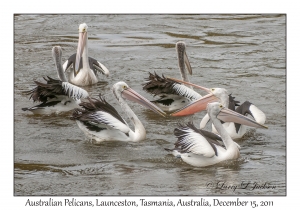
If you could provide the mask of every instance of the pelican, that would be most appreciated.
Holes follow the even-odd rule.
[[[69,81],[73,84],[80,86],[85,86],[94,84],[98,82],[97,73],[98,71],[107,76],[109,75],[109,72],[107,68],[101,63],[93,58],[89,57],[88,56],[88,38],[87,31],[88,27],[86,23],[84,23],[79,25],[79,36],[77,52],[68,58],[68,59],[63,65],[64,70],[67,71],[71,66],[72,64],[73,68],[73,73],[72,71],[69,75]]]
[[[100,100],[88,98],[89,102],[84,102],[79,105],[83,108],[81,109],[75,109],[71,119],[76,120],[78,126],[92,142],[96,144],[100,143],[104,141],[128,141],[137,142],[145,139],[146,135],[146,130],[141,122],[128,105],[125,100],[126,99],[139,103],[144,106],[165,117],[165,113],[160,109],[142,96],[129,87],[125,82],[119,82],[113,85],[113,92],[119,103],[128,116],[132,121],[135,127],[134,131],[129,128],[128,124],[124,120],[118,113],[104,98],[100,96]]]
[[[203,167],[216,164],[222,161],[236,159],[240,157],[240,147],[237,143],[233,141],[224,128],[219,120],[226,121],[235,122],[246,125],[256,127],[266,127],[260,124],[253,120],[245,116],[224,107],[221,103],[217,102],[213,102],[208,104],[206,109],[211,120],[220,135],[220,136],[210,132],[201,129],[197,129],[192,123],[188,123],[186,126],[180,125],[179,128],[175,128],[174,133],[178,139],[176,143],[174,149],[165,149],[171,152],[176,157],[180,157],[185,162],[193,166],[198,167]],[[223,141],[222,145],[219,141]]]
[[[245,101],[243,104],[239,105],[239,102],[234,100],[234,97],[228,94],[227,90],[223,88],[213,88],[209,89],[204,87],[187,82],[181,81],[182,83],[193,86],[200,89],[204,90],[209,93],[202,98],[195,101],[189,104],[183,108],[171,114],[173,116],[182,116],[191,114],[205,110],[206,105],[210,102],[214,102],[217,101],[221,103],[225,107],[237,112],[242,115],[251,115],[257,123],[261,124],[265,124],[266,118],[265,114],[257,107],[249,101]],[[231,138],[235,140],[240,139],[243,137],[247,130],[246,126],[237,123],[231,122],[224,122],[223,125],[226,131],[227,131]],[[207,113],[203,118],[200,123],[200,129],[204,128],[210,119]],[[212,132],[218,134],[217,130],[215,128],[212,124]],[[180,80],[169,78],[170,79],[180,82]]]
[[[147,92],[159,97],[157,100],[151,101],[159,107],[166,112],[172,112],[181,108],[185,106],[193,101],[198,99],[202,97],[199,93],[195,92],[190,86],[190,88],[186,86],[166,78],[162,74],[162,78],[155,73],[153,74],[149,72],[149,76],[148,81],[144,84],[143,89]],[[180,69],[181,76],[184,81],[189,81],[187,74],[187,72],[192,75],[192,69],[187,56],[186,51],[186,46],[184,42],[177,42],[175,47],[177,51],[179,69]],[[188,69],[186,71],[185,65]]]
[[[88,97],[88,93],[83,89],[69,83],[68,82],[63,70],[61,59],[62,57],[62,50],[60,46],[56,46],[52,48],[52,55],[54,59],[59,79],[59,80],[54,79],[48,76],[47,77],[43,77],[47,84],[36,81],[34,81],[37,86],[31,90],[26,92],[27,94],[31,94],[30,99],[32,98],[34,102],[38,101],[43,103],[29,108],[22,108],[23,111],[30,111],[35,114],[50,114],[56,112],[62,112],[69,111],[75,108],[79,108],[80,99]]]

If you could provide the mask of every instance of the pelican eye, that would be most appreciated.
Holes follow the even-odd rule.
[[[223,105],[220,105],[220,108],[223,108]]]
[[[215,91],[215,88],[210,89],[213,91]]]
[[[127,86],[125,85],[124,84],[123,89],[127,89]]]

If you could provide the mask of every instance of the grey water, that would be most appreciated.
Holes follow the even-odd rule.
[[[14,17],[14,196],[44,195],[73,196],[98,195],[156,195],[160,196],[173,195],[286,195],[286,16],[279,14],[240,14],[174,15],[166,14],[130,15],[126,14],[86,15],[69,15],[21,14]],[[110,71],[110,77],[99,75],[99,81],[96,85],[84,87],[93,97],[103,94],[108,102],[113,105],[131,126],[130,120],[122,110],[111,92],[112,85],[119,81],[124,81],[132,88],[150,100],[154,97],[143,91],[142,86],[151,71],[180,79],[175,45],[176,41],[184,41],[187,46],[187,54],[194,72],[189,81],[207,87],[224,87],[241,103],[248,100],[262,110],[267,116],[266,124],[269,129],[255,129],[249,127],[245,136],[239,141],[241,158],[233,161],[228,161],[212,166],[201,168],[195,168],[168,153],[164,148],[172,148],[176,140],[173,132],[178,124],[193,121],[197,128],[205,112],[186,117],[161,117],[137,104],[129,102],[129,106],[133,109],[147,130],[146,140],[136,143],[111,142],[95,145],[88,141],[75,122],[70,119],[72,112],[42,116],[25,112],[20,109],[34,104],[24,92],[34,87],[34,80],[42,81],[44,76],[58,78],[50,51],[56,44],[63,48],[63,61],[76,52],[78,37],[78,25],[83,22],[87,23],[89,36],[89,55],[103,63]],[[248,187],[240,187],[246,183],[250,183]],[[229,186],[239,186],[236,190]]]

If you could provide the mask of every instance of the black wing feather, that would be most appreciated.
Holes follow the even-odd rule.
[[[144,85],[143,83],[143,90],[144,90],[149,93],[154,95],[165,94],[174,94],[178,95],[174,89],[173,88],[174,84],[176,84],[177,83],[164,77],[164,75],[161,76],[163,77],[158,76],[154,71],[154,74],[153,74],[149,72],[149,76],[147,79],[146,77],[147,81]]]
[[[235,106],[239,106],[239,103],[241,102],[233,100],[236,98],[234,97],[230,94],[228,95],[229,99],[229,104],[228,108],[231,110],[235,111]]]
[[[88,102],[81,102],[79,105],[83,108],[81,109],[75,109],[71,118],[71,119],[83,121],[90,121],[89,115],[97,111],[101,111],[106,112],[110,114],[117,119],[126,125],[126,123],[122,117],[119,114],[114,107],[109,104],[100,94],[99,96],[100,100],[93,98],[87,98],[88,100]]]
[[[179,150],[181,152],[188,152],[190,148],[191,147],[195,144],[191,143],[187,143],[185,142],[183,137],[184,137],[189,134],[186,132],[187,128],[189,128],[193,130],[194,132],[198,133],[206,138],[207,142],[210,144],[214,151],[216,156],[218,155],[216,145],[223,147],[225,146],[219,142],[217,141],[222,141],[221,137],[220,136],[215,134],[201,129],[197,129],[194,125],[193,122],[190,122],[185,125],[179,124],[179,128],[175,128],[174,130],[174,134],[178,139],[176,143],[175,144],[175,149]]]
[[[62,87],[62,82],[59,80],[54,79],[48,76],[47,77],[43,77],[46,82],[47,83],[42,83],[37,81],[33,81],[35,82],[37,86],[31,90],[29,91],[25,91],[24,93],[29,95],[30,93],[31,95],[29,99],[31,99],[32,98],[34,102],[39,101],[45,103],[46,103],[48,99],[57,97],[55,96],[58,95],[65,95],[64,91]]]
[[[90,69],[92,69],[94,72],[96,76],[98,72],[99,72],[95,66],[99,67],[97,68],[101,68],[101,67],[96,59],[92,58],[93,57],[88,57],[89,61],[89,65]],[[76,64],[76,54],[78,53],[76,53],[72,55],[68,58],[68,62],[66,68],[67,70],[73,63],[73,69],[74,67],[75,62]],[[83,68],[82,57],[80,59],[79,65],[79,69]],[[100,72],[102,73],[101,70]]]
[[[243,104],[238,107],[235,111],[239,113],[240,114],[244,115],[249,114],[254,118],[254,117],[250,111],[250,107],[252,104],[251,102],[247,101],[246,100]],[[238,132],[240,128],[241,124],[235,123],[236,132],[238,133]]]

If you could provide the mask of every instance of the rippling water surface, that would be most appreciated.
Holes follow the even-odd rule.
[[[20,195],[286,195],[286,15],[223,15],[15,15],[14,20],[14,95],[14,195]],[[249,129],[246,135],[239,143],[241,147],[241,159],[234,161],[229,161],[213,166],[202,168],[194,168],[167,153],[163,148],[172,148],[176,140],[173,131],[178,122],[186,122],[193,120],[197,128],[204,113],[182,118],[162,118],[136,104],[129,104],[147,129],[147,139],[137,143],[109,142],[97,146],[89,143],[74,121],[69,119],[70,113],[46,116],[34,115],[22,111],[21,108],[31,106],[32,102],[22,92],[34,87],[33,79],[41,81],[43,76],[57,77],[51,51],[52,47],[56,45],[63,46],[63,61],[76,51],[78,39],[78,25],[84,22],[89,25],[89,55],[101,61],[111,72],[109,79],[101,75],[99,83],[84,88],[95,97],[100,93],[104,94],[107,100],[130,122],[111,93],[112,85],[121,80],[149,99],[153,97],[142,90],[142,84],[150,71],[180,79],[175,48],[176,41],[184,41],[187,46],[187,53],[194,72],[190,82],[209,87],[224,87],[240,101],[249,100],[266,113],[268,129]],[[220,189],[216,185],[230,186],[239,185],[244,182],[256,183],[260,185],[266,184],[272,188],[250,189]]]

